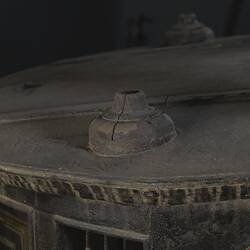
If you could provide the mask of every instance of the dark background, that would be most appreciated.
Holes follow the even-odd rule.
[[[95,0],[3,0],[0,3],[0,75],[3,75],[36,65],[47,63],[55,60],[79,56],[117,49],[121,49],[133,45],[133,41],[128,42],[128,36],[129,30],[136,33],[138,26],[138,20],[140,16],[144,16],[145,22],[144,28],[147,37],[144,45],[155,46],[159,46],[162,34],[172,26],[176,21],[177,15],[182,12],[195,12],[201,21],[213,28],[217,36],[244,34],[250,33],[250,2],[246,0],[238,0],[236,5],[233,6],[234,0],[190,0],[186,1],[180,0],[169,1],[165,0],[107,0],[105,1]],[[237,11],[237,5],[239,8],[239,19],[233,17],[230,23],[228,19],[234,15]]]

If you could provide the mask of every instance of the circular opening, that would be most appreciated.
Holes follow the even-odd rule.
[[[122,91],[121,94],[129,95],[134,94],[136,94],[140,92],[139,90],[129,90],[125,91]]]

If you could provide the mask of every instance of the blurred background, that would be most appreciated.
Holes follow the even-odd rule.
[[[155,1],[149,0],[108,0],[104,1],[96,0],[34,0],[5,0],[0,2],[0,75],[4,75],[30,67],[61,59],[74,57],[137,46],[147,46],[158,47],[160,43],[162,34],[175,24],[179,13],[192,12],[196,13],[200,21],[213,29],[217,37],[246,34],[250,34],[250,1],[244,0],[176,0],[172,1],[160,0]]]

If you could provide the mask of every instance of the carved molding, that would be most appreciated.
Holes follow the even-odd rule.
[[[57,178],[46,178],[29,176],[10,173],[0,172],[0,181],[5,184],[40,193],[54,194],[64,196],[71,196],[87,200],[92,200],[124,205],[131,206],[135,206],[142,205],[162,207],[191,204],[228,201],[233,200],[250,199],[250,186],[246,180],[238,183],[226,184],[221,183],[219,184],[195,185],[191,187],[170,187],[162,185],[141,185],[138,187],[134,187],[131,185],[125,186],[83,183],[62,180]]]

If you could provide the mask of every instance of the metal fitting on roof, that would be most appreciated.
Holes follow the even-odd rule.
[[[167,32],[165,33],[162,45],[165,46],[172,46],[189,44],[202,42],[207,41],[212,39],[216,36],[215,35],[212,29],[206,26],[202,23],[198,21],[196,14],[192,13],[188,13],[190,14],[181,14],[178,16],[178,20],[176,25]]]
[[[175,136],[176,136],[176,131],[173,122],[170,117],[159,110],[148,105],[146,99],[144,92],[140,90],[130,90],[116,93],[112,107],[112,108],[100,115],[94,120],[92,122],[89,129],[89,146],[92,151],[99,155],[106,156],[119,156],[143,152],[167,142]]]

